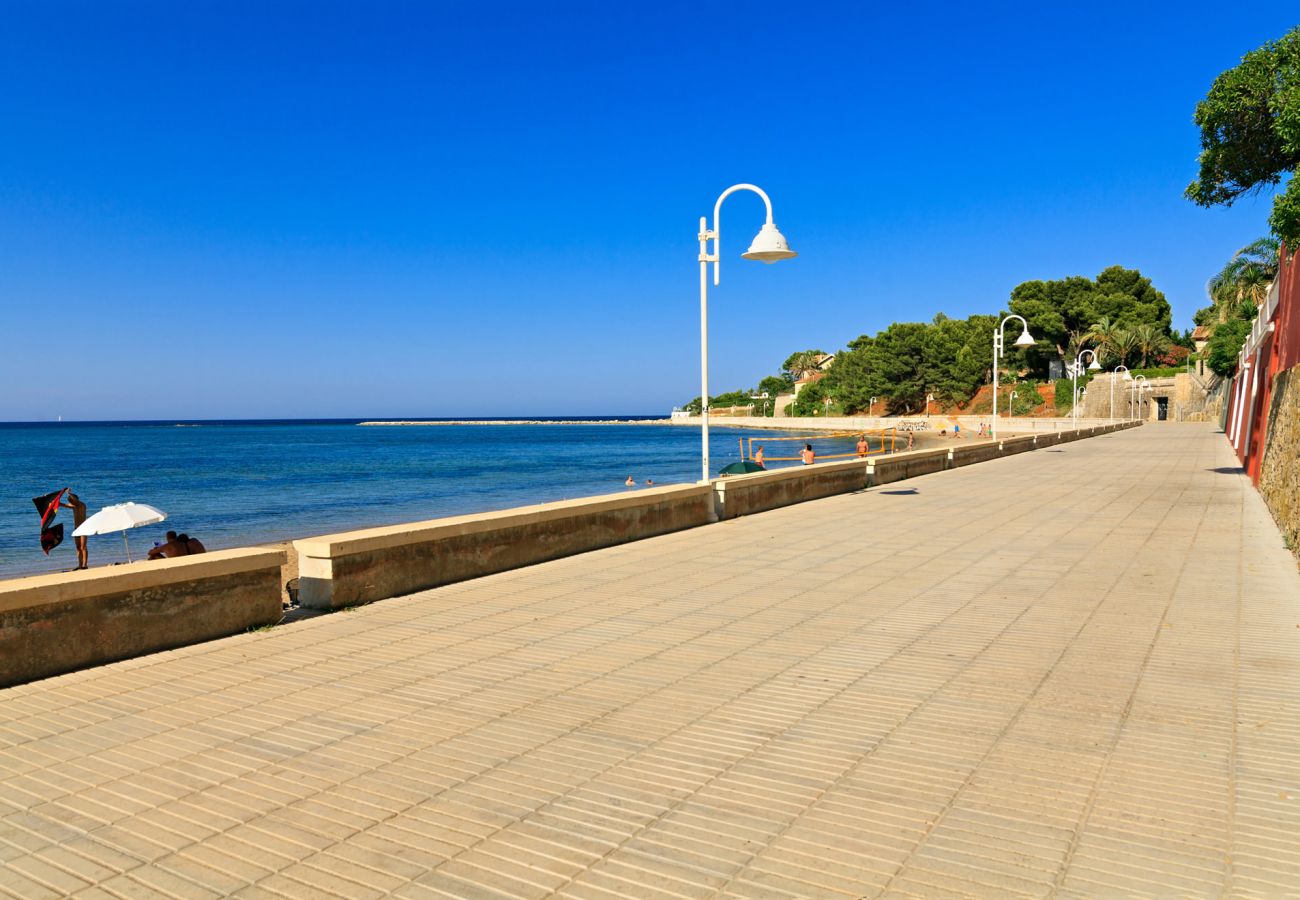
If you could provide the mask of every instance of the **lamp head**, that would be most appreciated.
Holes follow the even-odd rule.
[[[1026,327],[1014,343],[1015,346],[1033,346],[1036,342],[1030,334]]]
[[[769,264],[777,261],[796,257],[797,253],[789,249],[788,242],[773,223],[766,223],[762,228],[751,244],[750,248],[741,256],[746,259],[757,260]]]
[[[1125,371],[1123,375],[1125,381],[1133,381],[1133,377],[1129,371]]]
[[[1101,367],[1097,360],[1096,356],[1094,354],[1091,362],[1088,366],[1087,369],[1096,371],[1101,370]]]

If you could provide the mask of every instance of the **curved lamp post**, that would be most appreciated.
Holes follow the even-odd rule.
[[[708,228],[708,217],[701,217],[699,235],[701,364],[702,480],[710,481],[709,442],[709,407],[707,353],[707,309],[708,263],[713,263],[713,284],[719,285],[720,249],[720,209],[723,201],[736,191],[747,190],[761,196],[766,208],[766,220],[760,231],[742,257],[771,264],[778,261],[795,257],[796,253],[789,249],[788,242],[774,224],[771,200],[766,193],[755,185],[742,183],[731,186],[720,195],[715,204],[712,229]],[[713,253],[709,253],[708,240],[713,240]]]
[[[1132,378],[1131,390],[1130,409],[1130,417],[1140,419],[1141,415],[1140,408],[1141,396],[1139,392],[1145,388],[1147,380],[1145,375],[1140,374]]]
[[[1008,417],[1010,421],[1014,416],[1014,400],[1018,395],[1017,391],[1014,390],[1010,392],[1008,400]],[[996,415],[993,422],[995,423],[994,430],[993,439],[996,440]]]
[[[1017,319],[1023,324],[1022,333],[1013,344],[1017,346],[1033,346],[1035,342],[1029,332],[1027,321],[1019,315],[1012,314],[1005,317],[994,332],[993,349],[993,429],[992,436],[995,441],[997,437],[999,374],[999,357],[1003,353],[1005,324],[1012,319]]]
[[[1073,394],[1072,425],[1077,428],[1079,398],[1078,385],[1078,374],[1083,368],[1082,360],[1085,354],[1092,356],[1087,369],[1096,371],[1101,368],[1098,362],[1096,353],[1091,349],[1083,349],[1078,355],[1072,372],[1073,388]]]
[[[926,400],[925,417],[929,418],[930,414],[930,406],[933,399],[933,394],[926,394]]]
[[[1114,418],[1114,390],[1115,382],[1121,370],[1123,371],[1125,380],[1132,380],[1128,367],[1123,365],[1119,365],[1113,370],[1110,387],[1110,418],[1113,422]]]

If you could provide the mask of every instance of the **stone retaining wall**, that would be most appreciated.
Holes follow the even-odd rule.
[[[277,622],[282,615],[280,576],[286,553],[280,550],[244,549],[212,552],[196,556],[0,581],[0,688],[69,671],[238,633],[253,627]]]
[[[1268,431],[1260,470],[1259,489],[1292,552],[1300,553],[1300,365],[1278,374],[1275,379],[1268,417]]]
[[[720,518],[728,519],[820,498],[862,489],[867,486],[867,464],[863,459],[816,464],[810,467],[794,467],[729,478],[715,482],[718,500]]]

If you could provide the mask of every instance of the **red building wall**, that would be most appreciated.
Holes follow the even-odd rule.
[[[1300,255],[1291,256],[1289,248],[1283,248],[1283,264],[1278,275],[1278,303],[1272,319],[1272,330],[1240,368],[1231,389],[1226,429],[1241,462],[1253,482],[1258,483],[1261,463],[1269,425],[1268,416],[1271,404],[1274,379],[1277,374],[1300,364]]]

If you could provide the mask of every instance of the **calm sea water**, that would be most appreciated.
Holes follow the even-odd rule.
[[[169,513],[167,522],[129,531],[133,557],[144,552],[170,528],[195,536],[214,549],[628,490],[622,484],[630,473],[639,483],[687,483],[699,478],[699,432],[695,428],[660,425],[466,425],[362,427],[351,421],[288,421],[0,424],[0,577],[64,570],[76,565],[70,513],[60,510],[58,521],[65,522],[65,541],[46,558],[38,547],[39,521],[30,498],[70,486],[93,511],[128,500],[150,504]],[[740,458],[737,438],[756,432],[714,427],[711,431],[711,454],[715,469]],[[126,559],[120,534],[90,537],[91,566]],[[818,440],[818,453],[845,452],[848,441]]]

